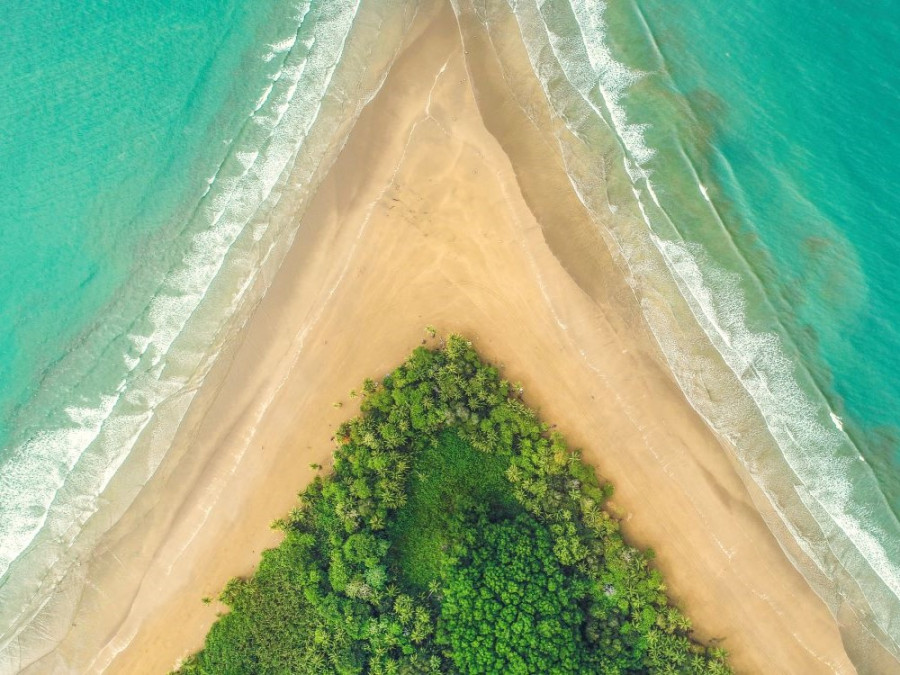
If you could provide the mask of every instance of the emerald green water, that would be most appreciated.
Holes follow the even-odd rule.
[[[115,0],[63,3],[42,1],[6,3],[0,11],[0,74],[4,87],[0,102],[0,319],[5,327],[0,333],[0,672],[14,672],[52,648],[93,547],[164,460],[173,436],[207,372],[267,284],[296,235],[296,215],[327,168],[363,106],[377,90],[415,8],[405,1],[370,3],[305,0],[188,2]],[[114,499],[105,493],[115,483]]]
[[[850,656],[864,661],[876,643],[900,658],[900,347],[899,193],[895,188],[900,147],[900,7],[890,2],[786,3],[770,0],[725,4],[702,0],[674,4],[657,0],[611,2],[510,0],[489,2],[481,14],[489,32],[505,11],[513,11],[535,75],[563,128],[553,132],[575,188],[631,282],[647,322],[673,374],[693,406],[730,446],[747,480],[762,489],[760,509],[793,562],[842,621]]]
[[[0,387],[0,575],[31,540],[71,468],[95,438],[131,379],[162,359],[183,318],[175,309],[165,320],[150,315],[168,296],[188,309],[191,286],[188,272],[180,290],[175,283],[161,293],[164,278],[179,271],[207,220],[195,215],[210,198],[210,179],[226,168],[235,142],[278,62],[266,60],[266,39],[277,39],[289,5],[264,13],[236,0],[209,3],[19,2],[4,5],[0,60],[5,91],[0,101],[0,166],[4,167],[0,216],[3,238],[0,254]],[[213,258],[227,251],[227,241],[211,242],[206,254]]]

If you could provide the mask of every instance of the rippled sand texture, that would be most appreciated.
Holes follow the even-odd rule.
[[[355,403],[346,394],[366,377],[383,375],[425,338],[424,326],[466,334],[485,357],[502,364],[504,377],[524,383],[526,402],[557,427],[616,487],[614,506],[632,543],[653,547],[674,599],[694,619],[701,639],[723,638],[738,672],[853,673],[834,619],[785,556],[761,518],[725,450],[682,396],[646,331],[633,296],[569,185],[557,154],[535,134],[542,103],[536,96],[531,121],[512,100],[482,33],[443,5],[428,16],[425,11],[379,94],[362,115],[334,166],[303,214],[295,244],[254,313],[201,388],[171,453],[123,519],[105,536],[85,572],[90,582],[76,599],[76,620],[57,649],[25,672],[162,673],[198,647],[221,606],[202,604],[201,597],[215,596],[232,575],[250,573],[261,550],[277,541],[267,524],[291,509],[297,492],[311,477],[310,462],[329,463],[333,427],[354,414]]]

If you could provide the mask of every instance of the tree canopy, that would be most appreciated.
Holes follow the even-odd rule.
[[[416,349],[407,361],[379,382],[365,381],[360,415],[337,429],[332,473],[314,480],[300,496],[300,505],[276,525],[286,534],[281,546],[265,552],[254,576],[230,581],[220,598],[231,609],[212,626],[202,650],[184,661],[179,673],[221,675],[319,673],[606,673],[728,673],[724,650],[692,640],[690,620],[668,601],[661,575],[651,566],[651,557],[624,542],[617,521],[602,505],[612,490],[518,399],[494,367],[482,362],[468,341],[453,335],[441,349]]]
[[[463,672],[506,673],[513,675],[527,675],[533,673],[562,674],[584,672],[583,657],[587,652],[581,635],[585,618],[580,602],[587,594],[584,584],[565,573],[553,552],[553,543],[548,531],[529,515],[521,514],[515,518],[492,522],[482,516],[468,533],[459,559],[450,565],[446,574],[444,595],[440,610],[440,617],[455,665]]]

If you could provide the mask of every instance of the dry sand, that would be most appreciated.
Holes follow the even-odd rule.
[[[239,339],[208,380],[177,442],[208,450],[166,464],[98,550],[76,622],[59,648],[30,671],[164,673],[200,645],[220,606],[202,604],[202,596],[215,597],[230,577],[251,572],[261,550],[278,542],[268,524],[294,506],[296,493],[311,478],[310,462],[329,463],[332,429],[355,412],[347,393],[367,377],[382,377],[425,338],[425,325],[468,336],[484,357],[502,365],[504,377],[524,384],[526,400],[617,487],[614,502],[631,543],[653,547],[673,598],[697,624],[699,638],[723,638],[737,672],[853,673],[831,614],[790,564],[758,515],[726,452],[688,404],[659,360],[621,275],[598,242],[586,237],[556,241],[547,213],[566,218],[573,233],[586,223],[556,166],[543,167],[537,181],[522,178],[529,156],[541,153],[499,133],[516,128],[499,93],[479,88],[482,118],[469,79],[487,67],[475,46],[463,48],[456,20],[444,8],[400,58],[379,95],[363,115],[339,159],[304,216],[295,246]]]

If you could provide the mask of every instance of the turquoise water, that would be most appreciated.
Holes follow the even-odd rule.
[[[23,406],[36,395],[42,380],[76,340],[97,327],[94,320],[135,277],[155,277],[183,255],[190,240],[184,211],[196,206],[208,187],[207,181],[226,156],[225,146],[240,129],[263,85],[266,64],[249,59],[272,16],[248,11],[247,3],[224,0],[212,3],[120,2],[59,3],[23,2],[4,5],[2,53],[4,92],[0,105],[3,130],[0,160],[5,168],[0,214],[5,239],[0,250],[0,298],[5,329],[0,342],[0,444],[14,443],[33,430],[19,428]],[[127,321],[135,308],[127,307],[119,321]]]
[[[59,586],[71,598],[93,546],[159,466],[182,417],[216,357],[261,293],[294,238],[297,214],[331,161],[355,118],[380,85],[414,9],[405,1],[371,3],[304,0],[191,2],[103,0],[66,3],[34,0],[6,2],[0,12],[0,168],[0,318],[5,328],[0,334],[0,672],[12,672],[49,650],[70,606],[50,602]],[[115,498],[103,496],[114,485]]]
[[[86,2],[82,3],[21,2],[4,5],[0,44],[4,95],[0,100],[0,165],[4,166],[0,218],[4,235],[0,253],[0,316],[5,327],[0,339],[0,437],[2,533],[0,575],[33,537],[51,500],[105,418],[145,346],[133,344],[138,338],[153,341],[145,314],[161,280],[183,259],[199,224],[183,216],[203,198],[210,177],[226,157],[226,143],[239,129],[248,112],[225,104],[260,91],[264,68],[246,62],[266,17],[248,13],[241,3],[224,1],[188,7],[182,3]],[[230,75],[247,71],[247,79]]]
[[[642,0],[638,6],[660,49],[676,91],[688,104],[703,138],[693,140],[696,159],[708,181],[716,186],[728,229],[773,300],[783,324],[815,370],[820,384],[865,456],[870,461],[895,513],[900,512],[900,273],[900,193],[895,188],[900,145],[897,129],[900,107],[900,6],[889,2],[789,3],[762,0],[729,5],[695,0],[674,12],[670,3]],[[689,234],[702,243],[704,231]]]
[[[876,643],[900,658],[900,371],[899,194],[894,187],[900,155],[900,6],[885,2],[814,3],[627,0],[606,3],[583,0],[498,0],[477,11],[498,44],[504,13],[512,10],[534,72],[561,126],[551,131],[575,187],[639,297],[644,316],[678,382],[695,408],[732,448],[746,478],[766,495],[758,506],[789,556],[840,620],[851,657],[863,663]]]
[[[804,372],[794,377],[807,399],[826,409],[845,438],[798,421],[814,411],[783,396],[771,401],[798,419],[779,443],[802,487],[794,490],[815,521],[804,525],[797,516],[795,537],[812,542],[814,567],[832,578],[820,592],[838,612],[845,601],[854,606],[858,616],[896,656],[900,642],[898,515],[900,511],[900,280],[900,196],[895,187],[900,146],[900,6],[886,2],[788,3],[766,0],[725,5],[699,0],[677,6],[657,0],[641,0],[621,9],[621,36],[638,36],[653,48],[629,57],[628,48],[617,44],[617,51],[635,68],[649,74],[628,109],[632,120],[649,123],[645,141],[661,152],[647,165],[682,238],[709,253],[708,266],[731,270],[754,281],[744,286],[746,329],[780,336],[786,353]],[[684,199],[691,187],[669,177],[672,167],[684,173],[688,163],[715,206],[718,223],[695,215]],[[762,359],[750,359],[781,382],[790,372]],[[724,297],[735,294],[709,272],[705,286]],[[758,472],[762,483],[777,496],[777,476]],[[860,658],[865,642],[850,636],[851,655]],[[779,505],[789,521],[794,509],[783,496]],[[768,415],[769,427],[777,425],[778,414]],[[672,159],[676,147],[683,162]]]

